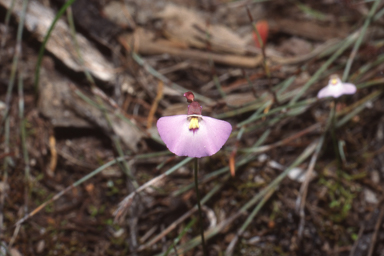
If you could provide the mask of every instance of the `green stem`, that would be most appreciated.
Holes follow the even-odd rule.
[[[373,4],[367,17],[365,20],[364,24],[359,33],[359,36],[355,44],[348,60],[343,74],[342,81],[346,81],[348,78],[351,67],[357,53],[362,42],[364,38],[364,36],[376,11],[379,6],[381,1],[380,0],[376,0],[374,4]]]
[[[200,202],[200,198],[198,184],[198,167],[199,169],[198,162],[198,158],[195,158],[194,169],[195,191],[196,190],[197,201],[199,216],[200,227],[200,231],[202,242],[204,256],[208,256],[207,252],[205,240],[204,235],[204,230],[203,223],[202,212]]]
[[[67,9],[68,7],[72,5],[75,0],[68,0],[60,9],[58,13],[57,13],[48,30],[45,36],[39,51],[37,65],[36,63],[35,77],[34,84],[34,88],[36,96],[38,96],[38,89],[40,73],[40,69],[45,49],[45,47],[55,26],[57,22],[61,17]]]

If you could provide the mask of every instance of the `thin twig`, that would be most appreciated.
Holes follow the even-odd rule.
[[[298,138],[302,137],[302,136],[311,132],[321,127],[321,124],[319,122],[308,127],[303,130],[296,133],[289,137],[282,140],[269,145],[262,146],[254,148],[254,147],[247,149],[239,150],[243,152],[261,153],[265,152],[277,147],[282,146]]]
[[[132,192],[128,195],[119,203],[119,207],[118,208],[114,213],[115,218],[115,222],[119,222],[119,221],[125,214],[127,209],[131,204],[134,197],[137,193],[139,193],[148,187],[151,186],[159,181],[172,173],[185,164],[192,160],[194,158],[190,158],[188,157],[164,173],[152,179],[136,189],[134,192]]]
[[[175,253],[176,256],[179,255],[177,251],[176,245],[190,228],[195,224],[196,220],[195,218],[193,219],[192,219],[182,231],[172,244],[168,249],[164,255],[164,256],[168,256],[169,253],[171,249],[174,249]]]
[[[229,256],[233,255],[233,252],[237,243],[239,238],[243,235],[246,229],[249,225],[256,215],[273,194],[275,190],[276,189],[273,189],[268,192],[254,209],[242,226],[238,231],[235,236],[230,243],[227,248],[225,254],[225,256]]]
[[[19,232],[21,227],[21,224],[17,224],[12,236],[8,247],[11,248],[14,243]]]
[[[175,83],[170,81],[168,78],[161,74],[151,66],[136,53],[131,51],[131,55],[133,59],[149,73],[153,76],[160,80],[164,82],[164,84],[168,85],[174,89],[180,92],[184,92],[188,91],[188,90],[181,86]],[[199,100],[209,105],[213,102],[212,100],[206,97],[195,92],[193,92],[197,100]]]
[[[373,233],[372,236],[370,244],[370,248],[368,253],[367,256],[372,256],[372,255],[374,251],[375,245],[377,238],[378,232],[380,229],[381,224],[383,220],[384,214],[384,205],[382,205],[381,208],[377,221],[375,225],[375,228]],[[381,202],[383,201],[382,199]]]
[[[334,153],[337,160],[337,173],[340,174],[340,171],[342,167],[342,163],[340,155],[338,148],[338,140],[336,135],[336,131],[337,127],[336,126],[337,120],[336,116],[338,99],[336,98],[332,101],[333,105],[332,108],[330,112],[331,124],[330,131],[334,149]]]
[[[55,201],[72,189],[78,186],[84,182],[91,178],[105,169],[115,164],[119,161],[123,161],[126,159],[124,158],[117,158],[101,166],[85,176],[72,184],[53,196],[53,197],[42,204],[29,213],[21,219],[17,221],[15,225],[20,225],[31,217],[33,216],[49,204]]]
[[[159,241],[165,236],[168,234],[180,224],[198,210],[197,205],[196,205],[191,209],[185,213],[159,234],[147,243],[143,245],[138,248],[138,251],[142,251],[150,247]],[[221,189],[223,185],[221,185],[223,184],[215,186],[201,201],[202,206],[203,205],[214,195]]]
[[[30,172],[29,157],[26,142],[26,132],[25,128],[24,109],[24,105],[23,84],[23,77],[21,73],[19,75],[18,87],[19,99],[19,111],[20,127],[21,139],[23,156],[24,160],[25,170],[25,189],[24,194],[25,192],[24,212],[27,213],[28,211],[30,184],[29,179],[30,181]]]
[[[197,199],[197,203],[199,215],[199,219],[200,233],[202,242],[203,252],[204,256],[208,256],[208,253],[205,240],[204,233],[204,224],[202,212],[200,202],[200,197],[198,183],[198,173],[199,167],[198,162],[198,158],[195,158],[194,169],[194,178],[196,194]]]
[[[320,139],[315,152],[314,153],[312,157],[308,168],[306,174],[305,180],[302,184],[301,188],[300,189],[300,194],[297,199],[296,204],[296,206],[299,206],[299,209],[296,210],[299,212],[300,220],[300,224],[298,230],[298,236],[299,240],[301,240],[303,234],[305,222],[305,213],[304,208],[306,200],[308,189],[309,184],[311,180],[312,175],[318,156],[322,147],[324,141],[325,135],[323,135]]]
[[[365,223],[363,223],[360,228],[359,231],[358,236],[357,234],[357,239],[356,239],[354,244],[351,250],[350,251],[349,256],[354,256],[356,250],[359,243],[359,241],[363,234],[365,229]]]

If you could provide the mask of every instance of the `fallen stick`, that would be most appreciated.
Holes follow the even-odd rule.
[[[164,40],[160,40],[156,41],[152,40],[151,36],[142,29],[137,29],[134,34],[126,34],[119,37],[119,42],[129,51],[133,50],[141,54],[148,55],[164,54],[165,53],[178,57],[203,61],[207,61],[211,60],[216,63],[247,68],[253,68],[261,64],[262,59],[261,56],[249,57],[241,56],[237,55],[221,54],[207,52],[198,50],[194,50],[182,48],[178,48],[168,43]]]

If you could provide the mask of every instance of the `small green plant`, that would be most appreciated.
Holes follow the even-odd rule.
[[[329,203],[328,205],[330,209],[331,214],[329,215],[331,220],[335,222],[340,222],[344,220],[348,215],[352,205],[354,199],[357,195],[356,190],[348,187],[343,184],[343,180],[338,181],[334,180],[330,180],[322,177],[319,181],[319,185],[323,185],[328,188],[327,198]]]

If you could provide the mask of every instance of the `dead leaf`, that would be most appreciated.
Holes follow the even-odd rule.
[[[312,44],[305,40],[297,37],[292,37],[287,40],[284,40],[282,44],[278,47],[275,49],[282,53],[289,54],[294,55],[292,56],[302,55],[310,53],[313,49],[313,48]]]
[[[246,40],[243,39],[234,32],[225,26],[214,24],[208,24],[208,20],[195,10],[190,9],[172,4],[168,4],[164,9],[156,15],[157,18],[161,18],[163,22],[163,32],[166,37],[173,41],[178,41],[190,46],[202,49],[207,49],[208,44],[212,51],[232,53],[241,54],[245,53]]]

